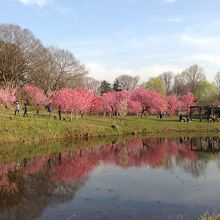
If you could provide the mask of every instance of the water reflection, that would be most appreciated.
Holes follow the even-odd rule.
[[[119,142],[116,141],[98,146],[84,147],[54,154],[43,156],[30,160],[25,158],[18,163],[9,163],[0,165],[0,218],[5,219],[34,219],[40,217],[42,212],[45,208],[59,204],[67,203],[73,199],[75,195],[86,183],[90,174],[95,168],[106,165],[113,165],[125,169],[147,167],[156,171],[162,169],[171,172],[177,168],[197,178],[206,174],[207,165],[212,162],[216,162],[217,166],[220,167],[219,157],[220,145],[220,139],[216,137],[198,138],[188,138],[187,137],[174,139],[164,138],[145,138]]]

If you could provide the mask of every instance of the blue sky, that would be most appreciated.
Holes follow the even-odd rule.
[[[146,81],[148,77],[158,75],[164,71],[172,70],[177,73],[189,66],[193,64],[197,64],[203,67],[209,80],[213,80],[215,75],[220,69],[220,0],[184,0],[0,0],[1,9],[0,18],[0,23],[13,23],[29,29],[47,46],[54,45],[70,50],[81,62],[85,64],[89,71],[91,76],[99,80],[107,79],[105,80],[113,81],[117,76],[122,74],[139,75],[142,81]]]

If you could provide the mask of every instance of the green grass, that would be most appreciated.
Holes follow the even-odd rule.
[[[104,117],[86,116],[82,119],[77,117],[71,121],[69,120],[55,120],[52,116],[50,120],[46,115],[37,116],[37,115],[33,113],[28,117],[18,116],[14,116],[12,112],[7,112],[7,114],[0,113],[0,144],[9,143],[32,143],[47,139],[59,139],[91,137],[101,137],[117,135],[128,135],[132,134],[135,135],[140,134],[163,135],[171,135],[183,133],[189,133],[198,134],[210,132],[213,133],[220,133],[220,122],[209,123],[205,121],[200,123],[198,120],[188,123],[178,122],[176,117],[169,117],[163,120],[158,119],[154,116],[147,116],[142,119],[139,117],[125,117],[121,122],[116,118]]]
[[[220,220],[220,215],[211,215],[205,214],[205,215],[198,218],[198,220]]]
[[[198,220],[220,220],[220,216],[211,216],[207,217],[203,217]]]

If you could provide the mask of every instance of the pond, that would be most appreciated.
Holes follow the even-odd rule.
[[[24,220],[39,219],[93,220],[100,219],[138,219],[142,220],[151,219],[195,219],[206,212],[220,214],[220,137],[182,137],[180,138],[135,138],[131,140],[114,141],[104,144],[99,144],[91,146],[74,148],[55,153],[43,155],[30,159],[25,158],[18,162],[6,162],[0,164],[0,219],[20,219]]]

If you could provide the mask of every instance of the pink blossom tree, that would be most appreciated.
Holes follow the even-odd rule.
[[[139,101],[135,101],[129,98],[128,103],[128,113],[133,114],[137,114],[137,116],[140,112],[141,114],[142,108],[141,103]]]
[[[108,92],[110,93],[105,93],[101,96],[103,103],[103,109],[105,112],[106,113],[110,114],[111,117],[115,112],[116,114],[116,105],[117,101],[116,99],[115,92]]]
[[[179,99],[181,103],[181,110],[183,111],[187,111],[188,113],[190,106],[191,106],[195,104],[196,98],[191,92],[189,92],[187,93],[179,98]]]
[[[17,89],[8,87],[4,88],[1,88],[0,91],[0,103],[1,105],[5,105],[5,107],[7,107],[12,104],[16,101],[16,93]]]
[[[128,111],[128,101],[130,97],[128,91],[124,91],[126,90],[123,91],[115,92],[115,96],[116,104],[116,112],[117,116],[121,117],[120,118],[120,119],[125,116],[127,115]]]
[[[158,93],[154,91],[150,90],[142,89],[143,88],[138,88],[133,90],[131,96],[131,100],[139,102],[141,106],[141,116],[142,118],[143,114],[145,111],[151,113],[157,113],[162,111],[166,111],[167,107],[167,104],[165,99]]]
[[[118,92],[113,91],[115,92],[104,93],[102,96],[103,103],[103,107],[105,111],[105,112],[110,114],[110,116],[112,115],[116,115],[120,117],[121,117],[125,116],[128,112],[128,104],[130,96],[129,95],[128,91],[116,91]]]
[[[92,101],[90,109],[90,113],[99,114],[99,113],[103,113],[103,101],[101,97],[99,96],[94,96],[93,100]]]
[[[180,111],[184,111],[188,112],[190,107],[191,106],[195,104],[196,99],[194,95],[190,92],[186,93],[186,94],[179,97],[175,96],[172,96],[168,97],[168,101],[167,102],[168,106],[168,110],[169,114],[173,115]]]
[[[128,101],[129,100],[126,99],[122,100],[119,104],[118,102],[117,111],[117,115],[120,119],[121,122],[121,119],[127,115],[128,111]]]
[[[169,114],[171,115],[175,115],[179,109],[180,105],[180,103],[177,97],[178,96],[169,96],[167,102],[167,109]]]
[[[76,89],[64,88],[54,93],[51,97],[52,102],[58,109],[59,105],[63,111],[64,110],[66,112],[71,114],[71,121],[72,119],[72,115],[74,115],[74,116],[79,113],[83,116],[83,114],[88,112],[91,106],[94,97],[93,93],[89,91],[82,88],[78,89]]]
[[[39,110],[39,107],[44,105],[48,102],[48,98],[47,97],[44,93],[44,91],[36,86],[27,84],[27,85],[24,86],[23,89],[25,96],[25,97],[30,104],[31,105],[35,106],[35,107],[37,111],[38,114]]]

